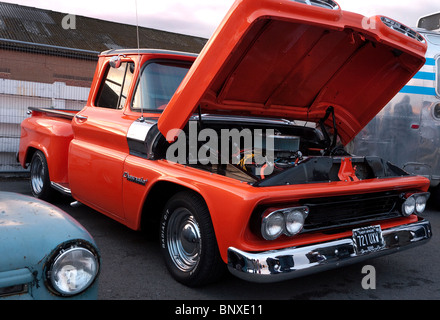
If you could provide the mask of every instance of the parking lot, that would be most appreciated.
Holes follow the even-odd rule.
[[[70,207],[71,198],[61,197],[54,204],[67,212],[80,222],[92,235],[100,248],[102,259],[99,299],[106,300],[261,300],[281,300],[300,299],[304,300],[325,299],[360,300],[390,299],[395,300],[418,299],[424,300],[433,299],[440,299],[440,258],[438,242],[440,227],[440,211],[430,206],[423,216],[431,222],[434,236],[429,243],[414,249],[375,259],[351,266],[280,283],[270,284],[261,284],[249,283],[227,274],[221,282],[203,288],[188,288],[174,281],[169,275],[162,261],[158,243],[141,232],[136,232],[85,206]],[[26,179],[4,179],[0,179],[0,190],[30,195],[30,188]],[[365,279],[368,275],[370,284],[374,284],[376,288],[365,289]],[[375,273],[363,273],[362,268],[368,264]]]

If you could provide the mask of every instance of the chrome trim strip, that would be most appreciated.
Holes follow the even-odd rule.
[[[430,223],[426,219],[418,222],[383,230],[383,235],[385,246],[377,251],[364,254],[357,254],[354,248],[354,240],[350,237],[333,241],[300,247],[295,247],[278,250],[256,253],[245,252],[232,247],[228,248],[228,269],[234,275],[245,280],[260,283],[268,283],[282,281],[351,264],[357,263],[363,260],[381,256],[422,244],[428,241],[432,235]]]
[[[157,127],[157,120],[142,120],[138,119],[131,124],[128,131],[127,136],[127,141],[130,154],[146,158],[147,159],[154,159],[154,142],[159,138],[161,134]]]
[[[34,111],[44,113],[50,116],[55,116],[66,119],[71,120],[74,118],[75,114],[73,113],[68,112],[60,110],[61,109],[53,109],[34,107],[28,107],[28,113],[30,110],[30,112]]]
[[[380,19],[384,25],[385,25],[391,29],[392,29],[405,35],[420,42],[425,43],[425,39],[419,33],[412,29],[395,20],[382,16]]]
[[[161,54],[180,55],[197,58],[199,54],[186,52],[172,50],[158,49],[109,49],[111,50],[104,51],[99,54],[102,55],[128,55],[149,54]],[[201,39],[204,40],[206,39]]]
[[[262,124],[285,125],[295,125],[294,122],[286,119],[270,118],[265,118],[242,116],[219,115],[207,114],[202,114],[201,116],[203,121],[213,121],[234,122],[243,123]],[[199,121],[199,115],[192,115],[189,120],[192,121]]]
[[[51,182],[51,184],[52,188],[53,188],[62,193],[66,195],[71,196],[71,191],[70,189],[63,186],[57,183],[53,182]]]
[[[290,0],[292,1],[309,5],[311,5],[327,9],[336,10],[337,10],[340,8],[338,4],[335,2],[331,0]]]
[[[140,142],[144,143],[149,132],[153,126],[157,124],[157,122],[155,121],[144,121],[142,122],[138,120],[135,120],[130,126],[127,134],[127,138],[130,139]]]

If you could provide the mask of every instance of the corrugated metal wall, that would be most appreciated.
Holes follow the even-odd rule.
[[[20,136],[20,124],[28,116],[27,112],[29,107],[38,107],[62,109],[79,110],[83,108],[87,100],[96,62],[57,56],[52,53],[48,56],[41,53],[0,50],[0,174],[9,173],[13,174],[26,172],[15,159],[18,151]]]
[[[88,95],[89,89],[85,88],[67,86],[63,83],[57,82],[51,85],[41,83],[0,79],[0,172],[21,172],[23,170],[16,161],[16,155],[18,149],[20,134],[20,123],[28,116],[27,111],[29,106],[38,107],[52,107],[60,109],[70,109],[79,110],[85,105]]]

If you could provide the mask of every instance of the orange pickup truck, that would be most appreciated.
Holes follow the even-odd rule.
[[[192,287],[217,280],[227,268],[237,277],[257,282],[280,281],[390,253],[425,243],[432,237],[430,223],[417,215],[424,211],[428,197],[429,180],[409,174],[392,164],[376,157],[360,157],[348,154],[344,148],[425,63],[426,42],[417,32],[387,17],[377,16],[369,18],[343,10],[333,0],[237,0],[199,55],[150,49],[110,50],[100,55],[87,104],[80,112],[31,108],[32,116],[23,121],[18,161],[25,167],[30,166],[32,193],[39,198],[48,199],[56,189],[135,230],[157,233],[167,269],[179,281]]]

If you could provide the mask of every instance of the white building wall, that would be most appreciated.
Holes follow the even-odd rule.
[[[20,124],[27,116],[28,107],[41,107],[48,108],[81,110],[85,104],[87,100],[89,92],[89,88],[69,86],[61,82],[56,82],[52,84],[4,79],[0,79],[0,173],[11,172],[25,172],[16,161],[16,153],[18,152],[20,133]]]

